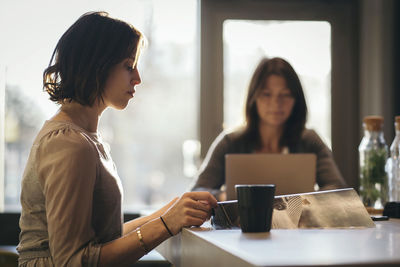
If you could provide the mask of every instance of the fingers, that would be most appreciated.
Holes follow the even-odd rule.
[[[198,218],[204,220],[206,220],[208,218],[209,212],[201,210],[192,209],[188,209],[186,213],[188,216]]]
[[[208,203],[211,207],[215,207],[217,205],[217,201],[214,196],[210,193],[205,191],[203,192],[200,191],[196,192],[188,192],[183,195],[192,198],[193,200],[197,200],[203,202],[208,202]]]
[[[188,209],[198,210],[204,212],[209,215],[211,214],[212,205],[211,207],[208,203],[209,202],[201,201],[197,201],[190,198],[184,198],[182,201],[182,206]]]
[[[208,216],[208,212],[206,212],[199,210],[192,209],[188,209],[184,211],[183,221],[183,225],[181,226],[199,226],[201,225],[207,220]]]
[[[215,207],[217,203],[216,204],[216,199],[208,192],[191,192],[183,194],[183,198],[185,199],[185,206],[196,210],[200,210],[207,213],[207,217],[205,218],[209,218],[211,214],[211,208]],[[204,198],[206,198],[209,200],[204,200]],[[215,206],[214,204],[215,201]]]
[[[212,208],[208,203],[208,202],[197,201],[193,200],[189,200],[188,203],[189,206],[193,208],[198,210],[202,210],[206,212],[207,212]]]
[[[189,221],[194,219],[196,222],[195,224],[193,221],[191,225],[200,225],[206,220],[210,218],[211,214],[212,204],[210,204],[210,202],[203,199],[201,200],[195,200],[199,198],[197,194],[194,195],[189,193],[182,197],[185,199],[184,204],[185,210],[184,212],[186,216],[187,216]],[[201,194],[204,196],[199,196],[202,197],[206,196],[209,194],[213,199],[213,196],[207,192],[200,192],[203,193],[207,193],[205,194]],[[187,224],[185,224],[185,226],[190,226]]]
[[[181,231],[181,227],[194,226],[199,226],[203,224],[209,217],[210,212],[199,209],[192,207],[193,203],[198,201],[191,200],[190,205],[183,203],[179,203],[185,205],[179,205],[179,204],[162,216],[164,220],[174,235]]]
[[[214,207],[217,205],[217,201],[211,193],[207,192],[187,192],[181,196],[178,200],[172,201],[166,206],[170,206],[163,216],[164,220],[166,220],[168,225],[172,228],[174,228],[170,230],[175,234],[180,231],[181,228],[185,226],[199,226],[203,224],[210,216],[212,207]]]
[[[195,217],[187,217],[183,225],[184,227],[193,226],[199,226],[203,224],[205,220]]]

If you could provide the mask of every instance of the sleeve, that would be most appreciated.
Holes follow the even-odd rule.
[[[37,169],[44,196],[47,221],[47,227],[49,238],[49,248],[55,266],[97,266],[101,246],[96,243],[95,231],[92,226],[92,215],[93,195],[96,178],[97,166],[97,153],[92,145],[80,133],[67,128],[67,130],[57,131],[43,138],[38,149],[38,158]]]
[[[210,147],[204,160],[199,170],[196,181],[194,185],[191,190],[194,191],[208,191],[217,197],[221,192],[221,186],[225,184],[225,155],[227,153],[229,146],[229,141],[225,133],[221,133],[214,141]]]
[[[334,161],[332,153],[328,147],[324,143],[315,131],[311,130],[306,130],[304,137],[306,142],[307,152],[311,152],[317,154],[317,164],[316,168],[317,172],[316,176],[317,178],[317,183],[321,191],[322,190],[327,190],[334,189],[343,188],[347,186],[335,162]]]

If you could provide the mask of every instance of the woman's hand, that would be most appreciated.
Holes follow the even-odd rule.
[[[211,193],[207,192],[187,192],[178,199],[173,202],[174,200],[170,202],[167,206],[171,204],[169,208],[162,216],[164,220],[171,232],[175,235],[181,231],[182,227],[189,226],[200,226],[210,217],[211,213],[211,209],[217,205],[217,201]]]

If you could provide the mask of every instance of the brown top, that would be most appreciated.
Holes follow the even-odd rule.
[[[216,196],[220,194],[225,182],[225,154],[248,153],[254,153],[255,147],[255,142],[241,138],[242,131],[238,130],[230,133],[223,132],[215,139],[208,152],[206,157],[201,166],[195,183],[192,188],[192,191],[199,191],[204,190],[209,191]],[[339,170],[334,161],[331,151],[322,141],[314,130],[305,129],[297,145],[288,148],[290,153],[314,153],[317,157],[317,169],[316,178],[320,190],[328,190],[332,189],[343,188],[347,186]]]
[[[364,121],[365,126],[364,126],[366,130],[371,131],[381,131],[383,126],[384,118],[381,116],[366,116],[363,121]]]
[[[96,133],[90,133],[69,122],[47,121],[36,138],[32,147],[22,180],[21,202],[22,208],[20,223],[21,232],[20,237],[20,242],[17,249],[20,254],[19,262],[20,266],[97,266],[101,244],[120,237],[122,233],[122,215],[121,208],[122,192],[121,183],[109,153],[109,148]]]

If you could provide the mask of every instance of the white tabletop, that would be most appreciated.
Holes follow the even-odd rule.
[[[370,266],[400,266],[400,219],[391,219],[388,221],[376,222],[376,227],[372,228],[342,229],[295,229],[290,230],[272,229],[270,233],[244,234],[240,229],[234,230],[214,230],[209,227],[185,229],[178,235],[162,243],[156,250],[176,267],[197,266],[320,266],[345,266],[349,265]]]

